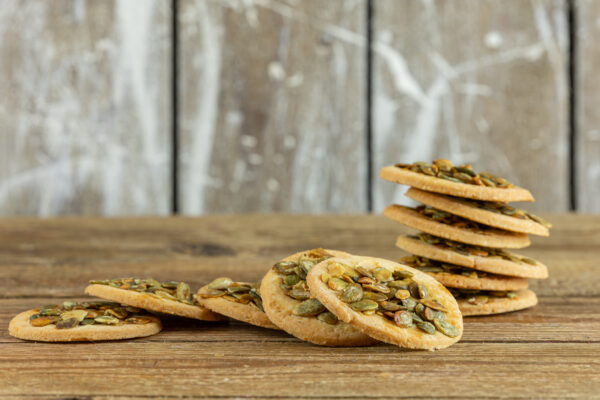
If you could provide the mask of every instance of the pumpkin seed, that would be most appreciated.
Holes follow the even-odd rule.
[[[294,273],[295,274],[286,275],[283,279],[284,284],[288,286],[293,286],[300,282],[302,280],[298,275]]]
[[[411,327],[413,324],[413,319],[410,313],[406,311],[397,311],[394,315],[394,321],[398,326],[405,327]]]
[[[436,329],[445,335],[449,337],[457,337],[460,333],[459,329],[457,327],[450,323],[446,321],[441,319],[436,318],[432,321]]]
[[[341,300],[347,303],[351,303],[359,301],[363,298],[363,290],[361,286],[357,284],[349,284],[343,291],[340,297]]]
[[[424,305],[432,309],[444,312],[447,312],[447,310],[439,301],[430,299],[423,299],[419,301]]]
[[[53,324],[59,321],[59,317],[55,316],[41,316],[38,314],[31,316],[29,321],[30,325],[37,327],[42,327],[48,325]]]
[[[454,181],[463,182],[453,177],[456,176],[461,177],[468,176],[470,180],[463,183],[475,185],[485,185],[494,187],[507,188],[514,186],[505,179],[483,172],[479,173],[475,172],[469,164],[458,166],[454,166],[449,160],[443,159],[438,160],[434,160],[433,165],[423,162],[417,162],[410,164],[399,163],[394,165],[398,168],[404,169],[430,176]]]
[[[79,323],[79,320],[76,318],[69,318],[67,319],[59,320],[55,325],[57,329],[68,329],[76,327]]]
[[[183,282],[179,282],[176,287],[176,295],[177,299],[182,300],[188,300],[190,297],[190,289],[189,285]]]
[[[289,261],[283,261],[276,263],[273,267],[273,269],[282,274],[287,275],[294,273],[294,269],[299,265],[295,262]]]
[[[97,323],[105,325],[115,325],[119,323],[120,321],[119,319],[109,315],[105,315],[103,316],[97,317],[93,320]]]
[[[394,302],[387,301],[383,301],[379,303],[379,304],[381,308],[387,311],[398,311],[404,308],[398,304]]]
[[[379,307],[378,303],[372,300],[368,300],[364,299],[366,300],[362,300],[355,302],[351,303],[350,305],[354,310],[358,311],[362,311],[375,310]]]
[[[390,281],[394,278],[393,277],[392,271],[382,267],[379,267],[374,270],[373,274],[374,278],[381,282],[385,282]]]
[[[230,278],[226,277],[221,277],[214,280],[209,284],[207,285],[208,289],[217,290],[223,290],[228,288],[233,282]]]
[[[380,302],[388,300],[388,297],[384,294],[376,292],[364,291],[363,292],[363,299],[367,299],[375,301]]]
[[[336,315],[328,311],[326,311],[317,315],[317,319],[321,321],[332,325],[336,325],[339,321]]]
[[[328,283],[328,287],[332,289],[332,290],[339,291],[344,289],[348,286],[347,282],[341,279],[337,278],[331,278]]]
[[[293,313],[296,315],[306,317],[310,316],[314,316],[326,310],[326,309],[320,301],[314,298],[303,301],[294,308]]]
[[[401,290],[397,290],[395,294],[395,297],[401,300],[403,300],[408,299],[411,295],[411,294],[408,290],[400,289]]]
[[[426,321],[422,322],[417,322],[416,324],[418,328],[425,332],[429,334],[435,334],[436,330],[436,326],[431,323]]]

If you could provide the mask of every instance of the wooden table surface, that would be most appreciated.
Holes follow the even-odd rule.
[[[162,280],[186,280],[196,287],[220,275],[246,280],[258,279],[276,260],[297,251],[320,246],[393,259],[403,254],[393,246],[395,236],[404,228],[379,216],[209,216],[200,218],[64,219],[0,219],[0,318],[3,328],[0,335],[0,397],[48,398],[167,397],[222,398],[465,398],[600,398],[600,216],[549,216],[555,227],[550,238],[533,238],[533,245],[521,253],[541,260],[549,266],[551,278],[531,285],[539,296],[539,306],[529,310],[490,317],[467,318],[463,339],[450,348],[434,352],[411,351],[385,344],[362,348],[326,348],[304,343],[282,332],[263,329],[239,323],[212,323],[172,318],[165,321],[162,333],[151,337],[126,341],[71,344],[30,343],[9,337],[6,327],[11,317],[22,310],[68,298],[82,298],[87,280],[127,276],[153,277]]]

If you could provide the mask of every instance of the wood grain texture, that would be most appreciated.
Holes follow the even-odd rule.
[[[167,2],[141,0],[79,1],[67,0],[51,1],[35,0],[23,2],[10,0],[0,4],[0,145],[0,215],[117,214],[167,214],[170,210],[170,80],[170,11]]]
[[[0,224],[0,297],[43,296],[78,296],[88,280],[137,275],[149,276],[163,280],[179,279],[189,281],[195,288],[214,278],[216,272],[246,281],[258,280],[273,263],[295,252],[317,247],[337,249],[356,254],[381,257],[394,260],[405,254],[394,246],[396,235],[408,232],[403,226],[380,216],[287,216],[246,215],[242,216],[210,216],[199,218],[55,219],[43,220],[14,218],[2,220]],[[600,216],[548,216],[554,225],[549,238],[532,238],[532,246],[517,252],[540,260],[548,266],[550,279],[532,282],[532,289],[542,296],[600,296],[600,275],[595,271],[600,255]]]
[[[577,49],[575,62],[577,80],[575,89],[576,97],[576,171],[577,207],[578,211],[593,213],[600,213],[600,157],[600,116],[598,112],[598,104],[600,104],[600,81],[597,76],[600,68],[600,44],[598,40],[600,33],[600,2],[595,0],[577,0],[575,4]]]
[[[374,104],[374,194],[375,210],[381,210],[392,201],[406,203],[402,195],[406,189],[375,178],[380,167],[394,163],[443,157],[459,162],[471,162],[477,169],[499,174],[532,191],[537,201],[530,208],[535,210],[562,211],[568,208],[567,117],[568,100],[567,71],[567,21],[565,0],[524,1],[520,0],[497,1],[491,0],[474,2],[463,0],[419,2],[408,0],[375,0],[374,5]]]
[[[320,213],[365,212],[367,199],[365,114],[366,104],[366,0],[344,1],[232,1],[182,0],[179,13],[181,59],[178,79],[180,90],[180,207],[184,214],[275,211]]]
[[[29,398],[65,397],[198,398],[394,398],[594,398],[600,391],[600,279],[595,269],[600,253],[600,216],[548,216],[555,226],[549,238],[535,238],[529,252],[549,265],[551,277],[535,288],[541,294],[539,306],[520,312],[466,319],[464,336],[458,344],[438,352],[410,351],[383,344],[364,348],[327,348],[304,343],[280,331],[264,329],[236,322],[206,322],[167,317],[161,334],[137,340],[66,345],[24,342],[10,337],[5,329],[0,332],[0,397]],[[6,327],[13,314],[43,304],[56,303],[67,298],[81,298],[87,279],[129,275],[151,275],[160,279],[185,279],[197,286],[217,276],[229,275],[244,280],[257,279],[275,261],[300,249],[322,246],[393,259],[400,255],[394,244],[394,235],[403,230],[400,225],[378,216],[282,216],[247,215],[192,218],[65,218],[44,220],[21,218],[0,219],[0,325]]]

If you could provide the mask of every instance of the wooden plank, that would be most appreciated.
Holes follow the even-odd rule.
[[[0,188],[0,215],[119,214],[167,214],[170,210],[170,82],[170,10],[167,2],[118,0],[102,1],[84,1],[62,0],[50,2],[35,0],[24,3],[11,1],[0,3],[0,94]]]
[[[494,397],[590,398],[600,391],[600,343],[540,343],[535,345],[516,343],[459,343],[441,352],[410,351],[390,346],[374,346],[363,348],[326,348],[299,342],[281,343],[182,342],[176,343],[152,343],[137,341],[72,345],[67,348],[61,344],[9,343],[0,345],[0,381],[5,383],[0,388],[0,394],[84,396],[92,394],[109,395],[139,395],[143,393],[155,397],[176,394],[180,396],[271,396],[291,397],[300,393],[305,396],[331,396],[347,398],[382,397],[387,396],[413,398],[423,394],[442,397],[458,393],[469,398]],[[422,384],[426,382],[438,382],[444,376],[443,384]],[[381,384],[364,385],[376,381]]]
[[[180,189],[181,209],[185,214],[276,211],[321,213],[366,212],[366,138],[365,129],[366,1],[278,1],[246,2],[183,0],[179,17],[181,62],[178,76],[180,91]]]
[[[486,317],[466,318],[464,334],[460,343],[510,343],[577,342],[600,343],[600,298],[570,298],[542,297],[538,306],[524,311]],[[237,322],[206,322],[174,317],[163,318],[164,329],[161,334],[137,340],[143,342],[175,343],[182,342],[231,342],[233,347],[241,342],[276,343],[284,343],[299,342],[299,340],[281,331],[260,328]],[[20,312],[47,304],[55,304],[72,298],[37,298],[0,299],[0,325],[7,326],[11,318]],[[0,335],[0,343],[25,343],[8,335],[7,330],[1,330]],[[74,299],[84,300],[81,294]]]
[[[575,2],[577,50],[575,62],[577,79],[575,91],[576,95],[576,162],[577,208],[581,212],[600,213],[600,189],[598,184],[600,180],[600,161],[597,156],[600,152],[600,117],[597,112],[597,108],[600,101],[600,83],[597,77],[597,72],[600,68],[600,45],[597,39],[600,34],[600,2],[588,0],[579,0]]]
[[[196,286],[202,284],[218,275],[228,275],[243,280],[257,280],[276,261],[294,252],[317,247],[325,247],[395,260],[404,254],[393,245],[397,235],[406,231],[401,225],[379,216],[332,216],[245,215],[241,216],[208,216],[200,218],[136,218],[104,219],[89,218],[40,220],[14,218],[0,220],[0,297],[36,296],[79,296],[87,280],[132,275],[153,277],[166,280],[177,279],[185,280]],[[551,278],[538,282],[532,281],[532,287],[540,296],[600,296],[600,276],[595,271],[600,255],[600,216],[547,216],[554,225],[550,238],[532,238],[532,247],[518,251],[548,264]]]
[[[374,115],[374,201],[377,212],[391,202],[406,202],[402,195],[407,188],[379,180],[376,175],[381,166],[403,161],[428,160],[441,157],[460,162],[470,162],[478,169],[496,173],[531,190],[538,201],[529,207],[533,210],[562,211],[568,208],[567,111],[568,106],[567,61],[567,18],[565,0],[544,0],[533,2],[518,0],[497,1],[491,0],[473,2],[466,0],[418,2],[407,0],[379,0],[374,2]]]

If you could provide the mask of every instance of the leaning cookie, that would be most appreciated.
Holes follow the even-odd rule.
[[[450,289],[456,298],[463,316],[477,316],[498,314],[520,310],[532,307],[537,304],[537,298],[534,292],[527,289],[514,292],[492,291],[467,291],[454,289]]]
[[[66,301],[59,305],[51,305],[23,312],[14,317],[9,324],[9,334],[14,337],[26,340],[53,342],[93,341],[126,339],[149,336],[160,332],[162,327],[159,319],[133,307],[123,306],[116,303],[94,301],[77,303],[72,301]]]
[[[183,282],[159,282],[153,279],[122,278],[110,280],[96,280],[90,281],[90,285],[86,287],[85,293],[97,297],[121,303],[151,311],[207,321],[218,321],[224,318],[198,304],[188,285]]]
[[[527,279],[487,273],[456,265],[444,263],[423,257],[412,255],[400,259],[399,262],[426,273],[434,278],[447,287],[464,289],[479,290],[508,291],[514,291],[528,288],[528,281]]]
[[[431,277],[415,269],[387,260],[368,257],[353,256],[349,258],[334,258],[323,261],[312,268],[308,273],[307,280],[311,293],[339,318],[378,340],[408,348],[433,350],[448,347],[459,340],[463,331],[462,317],[455,299],[444,286]]]
[[[384,209],[383,215],[407,226],[427,233],[448,239],[475,245],[500,248],[521,248],[529,246],[530,240],[526,234],[501,230],[476,223],[440,210],[425,206],[420,206],[413,208],[397,205],[390,205]]]
[[[380,171],[380,177],[389,181],[414,187],[424,190],[459,197],[488,201],[499,201],[503,202],[520,201],[534,201],[533,197],[528,190],[513,185],[504,179],[485,172],[476,173],[470,165],[455,166],[449,161],[442,158],[431,163],[420,162],[409,164],[399,164],[383,167]]]
[[[548,277],[548,270],[546,266],[538,261],[505,250],[469,245],[423,233],[415,235],[398,236],[396,243],[397,247],[416,255],[471,268],[482,271],[521,278],[544,279]]]
[[[440,210],[486,225],[515,232],[527,233],[542,236],[549,236],[550,223],[537,216],[520,209],[517,209],[501,202],[488,202],[473,200],[467,200],[455,197],[423,191],[415,188],[410,188],[406,193],[407,197]]]
[[[216,279],[209,284],[199,289],[196,296],[198,303],[207,308],[219,314],[257,326],[272,329],[280,329],[270,321],[264,311],[262,303],[262,298],[260,294],[260,281],[255,283],[235,282],[226,277],[222,277]]]
[[[281,329],[298,338],[318,345],[337,346],[364,346],[376,343],[374,339],[340,320],[312,296],[305,281],[307,272],[320,261],[333,257],[346,257],[351,255],[339,251],[319,249],[314,249],[309,251],[301,252],[288,257],[277,263],[273,267],[263,278],[260,288],[264,309],[269,319]]]

